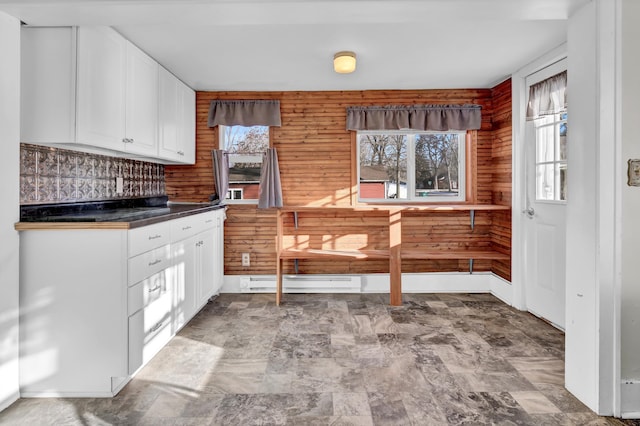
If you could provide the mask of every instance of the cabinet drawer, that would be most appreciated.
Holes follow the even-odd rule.
[[[171,227],[170,222],[167,221],[135,229],[129,231],[129,257],[131,257],[158,247],[164,246],[170,242]]]
[[[148,306],[129,317],[128,326],[129,337],[128,370],[129,374],[133,374],[136,370],[149,361],[172,337],[171,318],[171,292],[167,292],[159,298],[150,303]]]
[[[197,234],[207,229],[215,227],[215,216],[213,212],[206,212],[208,213],[203,213],[186,217],[171,221],[172,225],[171,231],[172,241],[179,241]]]
[[[130,286],[136,284],[144,279],[153,275],[170,267],[171,262],[170,257],[170,245],[165,245],[165,246],[145,252],[129,259],[128,262],[128,285]]]
[[[128,289],[128,315],[130,316],[164,296],[169,290],[167,275],[167,270],[163,270],[135,284]]]

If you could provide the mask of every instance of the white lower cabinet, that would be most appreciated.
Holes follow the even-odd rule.
[[[174,222],[172,233],[175,237],[172,241],[172,256],[175,262],[174,273],[174,280],[176,292],[174,296],[174,311],[182,314],[174,318],[174,327],[178,329],[205,305],[211,297],[219,292],[222,283],[216,277],[224,271],[215,271],[221,265],[217,257],[222,254],[217,243],[219,234],[223,230],[216,225],[224,219],[224,211],[219,210],[194,218],[188,217]]]
[[[116,230],[92,229],[21,231],[20,345],[21,349],[20,378],[22,396],[102,397],[115,395],[139,369],[143,366],[196,314],[212,295],[219,291],[222,274],[221,266],[223,228],[218,225],[224,221],[224,208],[132,230]]]

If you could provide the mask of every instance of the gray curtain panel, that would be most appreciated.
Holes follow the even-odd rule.
[[[208,116],[208,127],[214,127],[217,125],[222,125],[231,126],[235,125],[248,126],[281,126],[280,108],[280,104],[279,100],[215,100],[211,101]]]
[[[275,148],[268,148],[266,152],[263,155],[263,159],[260,183],[258,208],[262,209],[266,208],[279,207],[283,207],[283,200],[280,176],[277,153]]]
[[[531,86],[530,85],[529,96],[526,115],[527,120],[532,120],[540,117],[546,115],[554,114],[565,110],[567,106],[567,72],[564,71]]]
[[[229,162],[227,152],[223,150],[212,150],[213,164],[213,171],[217,195],[222,202],[226,197],[229,186]]]
[[[346,126],[347,130],[396,130],[407,129],[429,131],[450,131],[455,130],[462,131],[479,129],[481,125],[481,105],[413,105],[411,106],[382,106],[360,107],[347,107],[347,115]]]

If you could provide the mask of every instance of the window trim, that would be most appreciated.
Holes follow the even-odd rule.
[[[263,158],[261,153],[253,153],[251,154],[227,154],[230,160],[236,157],[247,157],[247,162],[258,163],[258,162],[262,164]],[[226,140],[224,136],[224,130],[228,127],[232,127],[234,126],[222,125],[218,125],[218,145],[219,149],[226,150]],[[236,204],[257,205],[259,201],[258,199],[229,199],[225,198],[225,204]],[[255,126],[241,126],[244,127],[268,127],[269,144],[268,148],[272,148],[272,132],[273,128],[270,126],[257,125]],[[244,192],[243,188],[235,188],[240,189]],[[233,188],[229,188],[231,191]]]
[[[352,152],[354,160],[352,166],[352,171],[354,175],[354,192],[352,199],[355,205],[386,204],[396,205],[405,204],[419,204],[423,205],[442,204],[457,204],[472,201],[471,190],[473,180],[471,175],[472,169],[471,165],[475,163],[475,150],[471,149],[472,142],[476,141],[476,131],[425,131],[408,129],[403,130],[357,131],[353,132],[353,148]],[[360,136],[373,134],[393,134],[410,135],[407,142],[407,199],[373,199],[360,197]],[[415,136],[419,134],[441,134],[444,133],[458,134],[459,171],[465,175],[458,179],[458,186],[459,194],[455,196],[441,196],[419,197],[415,196]],[[475,166],[473,169],[475,174]]]

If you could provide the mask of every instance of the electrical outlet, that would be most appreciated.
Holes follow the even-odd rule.
[[[123,194],[124,190],[123,189],[123,178],[121,177],[116,177],[116,194]]]
[[[242,253],[242,266],[245,267],[249,267],[250,265],[250,253]]]

